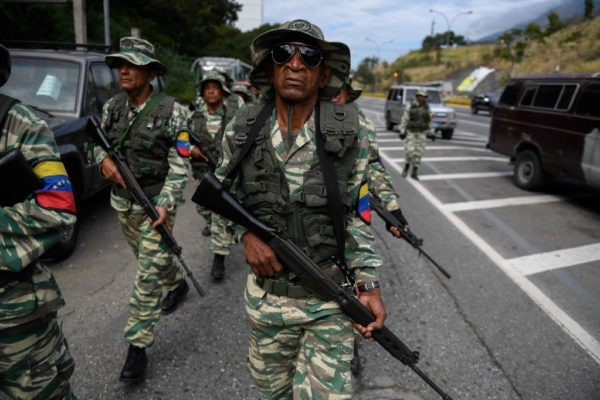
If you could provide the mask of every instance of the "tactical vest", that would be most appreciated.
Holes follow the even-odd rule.
[[[316,156],[308,172],[304,173],[302,190],[291,195],[283,167],[277,159],[271,140],[271,117],[258,134],[253,145],[240,163],[238,172],[239,182],[237,196],[244,207],[266,223],[282,232],[309,255],[312,260],[323,268],[326,273],[339,283],[343,280],[343,273],[331,262],[338,252],[331,217],[327,202],[327,189]],[[359,148],[357,140],[359,123],[356,108],[351,105],[337,105],[327,102],[321,102],[321,120],[314,123],[320,124],[321,132],[325,139],[325,151],[336,155],[333,162],[342,202],[338,207],[343,207],[345,214],[353,207],[353,200],[348,197],[347,182],[352,173]],[[235,165],[252,125],[264,104],[253,104],[241,109],[236,116],[234,141],[235,149],[229,166]]]
[[[407,130],[414,131],[423,131],[428,130],[431,118],[429,107],[427,103],[425,103],[421,106],[416,101],[411,104],[409,112],[409,120],[407,124]]]
[[[173,140],[169,135],[167,124],[173,113],[175,98],[165,95],[147,114],[137,118],[129,130],[127,95],[123,92],[117,95],[108,110],[108,117],[106,129],[109,140],[113,143],[121,143],[119,147],[136,179],[146,194],[151,198],[159,194],[164,184],[169,169],[168,158],[169,149],[173,146]],[[118,196],[132,200],[131,196],[127,190],[113,184],[113,190]]]
[[[188,126],[191,130],[190,141],[193,145],[199,146],[202,152],[210,152],[215,160],[220,160],[222,152],[221,144],[225,127],[233,118],[238,109],[236,101],[234,106],[231,107],[227,102],[223,105],[225,112],[221,119],[221,125],[219,131],[213,139],[207,128],[207,118],[204,112],[197,110],[193,112],[188,121]],[[209,163],[201,159],[191,158],[190,157],[194,178],[199,179],[210,169]]]

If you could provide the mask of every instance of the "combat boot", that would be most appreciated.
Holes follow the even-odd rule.
[[[145,371],[147,364],[147,360],[145,348],[138,347],[130,344],[128,351],[126,360],[120,375],[120,381],[130,384],[136,384],[142,381],[145,376]]]
[[[207,237],[211,235],[211,231],[210,226],[206,226],[202,231],[202,235]]]
[[[161,310],[162,314],[167,314],[171,313],[176,310],[177,306],[182,300],[189,289],[189,287],[186,281],[182,280],[178,287],[168,292],[166,297],[162,300]]]
[[[410,167],[410,163],[406,163],[404,169],[402,173],[402,177],[404,177],[404,179],[407,175]]]
[[[418,176],[418,169],[417,167],[413,167],[411,175],[411,178],[418,181],[420,180]]]
[[[220,281],[224,279],[225,273],[225,267],[224,262],[225,256],[220,254],[215,254],[211,271],[211,275],[215,281]]]

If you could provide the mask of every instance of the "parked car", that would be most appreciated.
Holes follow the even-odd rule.
[[[104,62],[106,54],[98,52],[79,50],[61,50],[63,49],[9,49],[12,60],[12,69],[10,79],[0,90],[0,92],[18,99],[25,104],[31,105],[48,124],[54,134],[62,160],[70,177],[78,207],[87,198],[108,187],[108,182],[101,178],[98,166],[94,160],[89,147],[88,118],[93,115],[100,116],[103,104],[119,91],[118,78],[115,70],[111,70]],[[76,246],[79,229],[79,221],[73,230],[44,256],[54,260],[60,260],[69,256]],[[155,81],[155,88],[162,90],[162,81]]]
[[[478,114],[479,111],[486,111],[491,113],[494,108],[497,104],[500,97],[500,93],[491,92],[487,93],[483,93],[474,95],[471,99],[471,110],[472,114]]]
[[[488,146],[491,150],[509,156],[514,163],[514,179],[517,186],[529,190],[538,190],[550,179],[558,178],[581,182],[600,189],[600,74],[552,74],[554,75],[524,77],[511,80],[506,87],[492,116]]]
[[[434,132],[440,132],[443,139],[451,139],[456,125],[456,115],[455,110],[444,105],[441,96],[441,92],[439,89],[430,87],[423,87],[408,85],[394,85],[389,90],[384,110],[387,130],[392,130],[394,126],[400,124],[405,106],[409,104],[415,99],[415,95],[418,90],[425,90],[427,94],[427,101],[431,109]]]

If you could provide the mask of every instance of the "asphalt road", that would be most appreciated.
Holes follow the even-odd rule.
[[[389,315],[386,324],[412,348],[421,352],[420,367],[455,399],[600,399],[600,369],[597,342],[600,336],[598,296],[600,285],[600,253],[594,246],[600,242],[600,208],[597,195],[576,186],[556,186],[549,189],[552,197],[530,199],[532,195],[513,186],[507,160],[484,149],[489,117],[459,112],[459,126],[453,140],[428,142],[420,183],[402,179],[396,170],[402,165],[402,142],[384,128],[382,100],[367,99],[359,103],[377,127],[381,151],[394,178],[401,204],[414,232],[425,239],[425,249],[453,275],[448,281],[405,243],[390,236],[376,216],[374,224],[378,250],[386,262],[379,275]],[[208,293],[203,299],[191,290],[182,308],[158,321],[156,343],[148,350],[149,364],[146,382],[132,388],[117,381],[127,351],[122,334],[135,272],[135,260],[123,237],[114,211],[109,206],[106,192],[85,203],[79,248],[68,260],[52,266],[68,305],[59,313],[77,366],[72,382],[79,399],[258,399],[258,394],[246,369],[247,332],[243,308],[243,292],[247,271],[240,245],[227,260],[227,279],[222,283],[212,283],[209,272],[212,259],[206,238],[200,235],[203,224],[190,200],[180,208],[174,234],[184,248],[184,258]],[[385,353],[376,343],[362,341],[361,359],[365,368],[355,381],[356,399],[398,399],[411,400],[439,398],[412,371]],[[185,198],[190,199],[195,184],[190,182]],[[545,261],[560,259],[561,263]]]

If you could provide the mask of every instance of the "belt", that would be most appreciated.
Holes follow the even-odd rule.
[[[312,295],[312,293],[302,286],[284,282],[262,277],[257,277],[256,280],[257,285],[262,288],[265,292],[279,296],[294,298],[304,298],[308,297]]]

